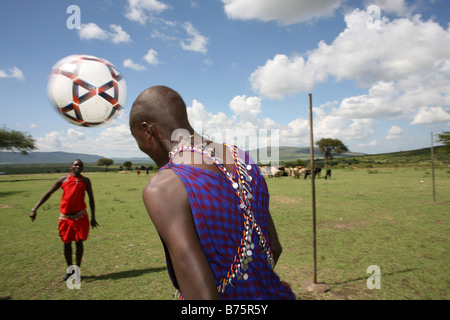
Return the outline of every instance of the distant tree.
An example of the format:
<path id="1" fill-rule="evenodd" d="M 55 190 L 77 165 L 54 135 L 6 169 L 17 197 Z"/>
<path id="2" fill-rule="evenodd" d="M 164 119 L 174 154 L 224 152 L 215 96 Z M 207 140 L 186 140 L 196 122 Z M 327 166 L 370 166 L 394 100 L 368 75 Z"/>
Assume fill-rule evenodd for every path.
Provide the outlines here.
<path id="1" fill-rule="evenodd" d="M 295 166 L 300 166 L 304 167 L 305 165 L 305 161 L 301 159 L 297 159 L 295 162 Z"/>
<path id="2" fill-rule="evenodd" d="M 104 166 L 102 165 L 106 166 L 105 171 L 108 171 L 108 166 L 109 166 L 115 162 L 111 159 L 105 158 L 101 158 L 97 161 L 97 165 L 100 166 Z"/>
<path id="3" fill-rule="evenodd" d="M 132 166 L 133 165 L 131 161 L 128 161 L 124 162 L 123 166 L 128 170 L 130 170 Z"/>
<path id="4" fill-rule="evenodd" d="M 316 144 L 321 152 L 324 152 L 325 156 L 325 168 L 327 168 L 328 164 L 328 160 L 334 159 L 333 158 L 333 154 L 341 154 L 341 153 L 349 151 L 347 146 L 341 141 L 339 139 L 323 138 L 322 139 L 316 142 Z"/>
<path id="5" fill-rule="evenodd" d="M 6 128 L 0 128 L 0 150 L 20 151 L 23 154 L 27 154 L 31 151 L 37 149 L 35 145 L 35 141 L 30 134 L 14 130 L 10 130 Z"/>
<path id="6" fill-rule="evenodd" d="M 439 152 L 446 153 L 450 153 L 450 131 L 443 131 L 442 133 L 437 135 L 438 137 L 438 142 L 440 142 L 444 144 L 444 148 L 443 146 L 439 151 Z"/>

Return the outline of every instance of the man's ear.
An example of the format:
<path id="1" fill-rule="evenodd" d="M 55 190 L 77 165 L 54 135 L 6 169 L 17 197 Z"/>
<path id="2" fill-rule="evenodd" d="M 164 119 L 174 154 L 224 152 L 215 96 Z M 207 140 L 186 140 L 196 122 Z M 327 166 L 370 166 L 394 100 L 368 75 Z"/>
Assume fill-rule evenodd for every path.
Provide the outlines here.
<path id="1" fill-rule="evenodd" d="M 141 127 L 145 132 L 149 138 L 150 139 L 152 138 L 153 134 L 152 125 L 149 124 L 145 122 L 142 122 L 140 125 Z"/>

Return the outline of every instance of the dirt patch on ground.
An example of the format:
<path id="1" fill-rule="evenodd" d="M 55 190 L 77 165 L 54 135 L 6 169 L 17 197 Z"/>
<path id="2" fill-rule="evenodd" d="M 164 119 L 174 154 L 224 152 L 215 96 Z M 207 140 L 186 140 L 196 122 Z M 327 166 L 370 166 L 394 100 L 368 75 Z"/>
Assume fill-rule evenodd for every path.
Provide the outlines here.
<path id="1" fill-rule="evenodd" d="M 0 204 L 0 209 L 12 208 L 12 206 L 5 204 Z"/>
<path id="2" fill-rule="evenodd" d="M 302 199 L 295 199 L 290 197 L 284 196 L 271 196 L 270 199 L 272 201 L 281 203 L 286 204 L 292 204 L 298 201 Z"/>

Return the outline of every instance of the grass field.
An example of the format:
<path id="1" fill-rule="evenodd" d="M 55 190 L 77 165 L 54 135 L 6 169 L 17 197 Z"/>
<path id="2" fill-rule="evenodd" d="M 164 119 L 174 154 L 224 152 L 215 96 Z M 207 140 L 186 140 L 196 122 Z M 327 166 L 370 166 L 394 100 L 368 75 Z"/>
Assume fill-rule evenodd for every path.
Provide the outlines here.
<path id="1" fill-rule="evenodd" d="M 449 270 L 450 228 L 450 168 L 436 169 L 436 202 L 432 203 L 431 170 L 424 168 L 372 168 L 368 169 L 334 169 L 332 180 L 316 179 L 317 233 L 317 259 L 318 281 L 327 283 L 332 290 L 322 294 L 308 293 L 301 288 L 301 282 L 313 278 L 311 193 L 310 180 L 295 180 L 290 177 L 268 178 L 267 182 L 271 196 L 271 209 L 284 250 L 276 269 L 283 280 L 289 282 L 299 299 L 341 300 L 428 299 L 449 299 L 450 274 Z M 141 198 L 141 191 L 149 178 L 146 174 L 107 172 L 85 173 L 92 181 L 95 195 L 99 228 L 92 230 L 85 244 L 85 252 L 81 272 L 81 289 L 70 290 L 61 279 L 65 272 L 62 241 L 58 238 L 57 221 L 61 190 L 42 206 L 34 223 L 28 218 L 29 211 L 61 174 L 0 175 L 0 299 L 42 300 L 47 299 L 172 299 L 174 291 L 167 275 L 163 250 L 158 236 L 145 211 Z M 379 266 L 381 273 L 381 289 L 367 289 L 367 268 L 372 265 Z"/>

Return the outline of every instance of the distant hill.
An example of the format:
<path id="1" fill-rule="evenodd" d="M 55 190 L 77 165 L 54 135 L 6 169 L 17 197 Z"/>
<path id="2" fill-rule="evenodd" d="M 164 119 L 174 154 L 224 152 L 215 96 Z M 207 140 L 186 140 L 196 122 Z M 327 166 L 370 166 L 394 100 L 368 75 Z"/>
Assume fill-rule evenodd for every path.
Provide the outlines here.
<path id="1" fill-rule="evenodd" d="M 409 162 L 411 163 L 425 161 L 429 161 L 431 158 L 431 149 L 429 146 L 428 148 L 424 148 L 405 151 L 400 151 L 389 153 L 373 154 L 369 154 L 358 157 L 359 160 L 364 161 L 384 161 Z M 435 160 L 450 160 L 450 155 L 439 151 L 443 146 L 434 146 L 434 152 Z"/>
<path id="2" fill-rule="evenodd" d="M 67 164 L 78 158 L 82 160 L 86 163 L 97 163 L 98 159 L 103 158 L 103 156 L 78 153 L 56 152 L 32 152 L 27 155 L 12 152 L 0 151 L 0 164 Z M 335 158 L 343 158 L 356 157 L 361 160 L 388 161 L 400 161 L 404 160 L 409 161 L 420 161 L 430 159 L 430 148 L 425 148 L 413 150 L 371 155 L 362 153 L 352 152 L 344 153 L 340 155 L 336 155 Z M 295 147 L 279 146 L 279 161 L 294 161 L 298 159 L 306 160 L 310 160 L 310 147 Z M 115 164 L 123 164 L 126 160 L 136 164 L 155 164 L 149 157 L 131 157 L 129 158 L 112 158 Z M 440 159 L 444 160 L 448 159 L 450 155 L 444 155 L 438 152 L 441 146 L 435 146 L 435 151 L 436 159 Z M 319 148 L 314 148 L 314 152 L 315 158 L 323 158 L 324 154 L 317 149 Z M 259 153 L 270 157 L 271 153 L 264 148 L 259 150 Z M 250 154 L 254 157 L 254 152 Z"/>
<path id="3" fill-rule="evenodd" d="M 72 153 L 56 151 L 57 152 L 32 152 L 27 155 L 15 152 L 0 151 L 0 164 L 66 164 L 71 162 L 76 159 L 81 159 L 85 163 L 96 163 L 101 158 L 105 158 L 104 156 L 79 153 Z M 134 163 L 155 163 L 149 158 L 132 157 L 130 158 L 112 158 L 115 163 L 122 163 L 126 161 L 130 161 Z"/>
<path id="4" fill-rule="evenodd" d="M 104 158 L 104 156 L 79 153 L 58 152 L 30 152 L 27 156 L 20 153 L 3 151 L 4 152 L 0 152 L 0 164 L 61 164 L 70 163 L 75 159 L 80 159 L 85 163 L 96 163 L 100 158 Z M 309 159 L 310 147 L 300 147 L 302 148 L 281 146 L 279 149 L 279 159 L 282 161 L 292 161 L 298 159 Z M 149 157 L 131 157 L 129 158 L 112 158 L 116 164 L 122 163 L 126 161 L 130 161 L 134 163 L 154 163 Z M 365 154 L 348 152 L 337 157 L 346 157 L 362 155 Z M 316 147 L 314 150 L 315 158 L 322 158 L 324 155 Z M 270 157 L 271 153 L 265 148 L 258 151 Z"/>
<path id="5" fill-rule="evenodd" d="M 78 153 L 73 153 L 61 152 L 31 152 L 26 155 L 16 152 L 0 152 L 0 164 L 51 164 L 70 163 L 76 159 L 81 159 L 85 163 L 96 163 L 102 156 L 97 155 L 93 155 Z"/>
<path id="6" fill-rule="evenodd" d="M 310 160 L 310 147 L 296 147 L 280 146 L 278 152 L 279 150 L 279 161 L 294 161 L 298 159 L 306 160 Z M 362 153 L 351 152 L 347 152 L 342 154 L 333 156 L 336 158 L 350 157 L 361 156 L 366 155 Z M 323 158 L 325 153 L 320 152 L 318 148 L 314 148 L 314 158 Z M 266 148 L 263 148 L 259 150 L 259 154 L 267 155 L 269 158 L 271 155 L 271 150 Z"/>

